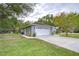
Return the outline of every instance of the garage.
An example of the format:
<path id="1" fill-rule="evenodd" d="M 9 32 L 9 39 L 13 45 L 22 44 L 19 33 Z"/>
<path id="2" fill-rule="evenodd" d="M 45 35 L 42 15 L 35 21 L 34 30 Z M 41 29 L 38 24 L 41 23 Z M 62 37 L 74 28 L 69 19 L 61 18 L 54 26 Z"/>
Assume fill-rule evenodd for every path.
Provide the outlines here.
<path id="1" fill-rule="evenodd" d="M 31 25 L 30 25 L 23 29 L 23 30 L 25 33 L 25 35 L 30 36 L 34 36 L 32 37 L 39 36 L 49 36 L 53 34 L 50 34 L 56 31 L 56 28 L 53 26 L 42 24 L 33 24 Z M 25 29 L 25 30 L 24 31 L 24 29 Z"/>
<path id="2" fill-rule="evenodd" d="M 48 35 L 52 35 L 50 33 L 50 29 L 35 29 L 36 36 Z"/>

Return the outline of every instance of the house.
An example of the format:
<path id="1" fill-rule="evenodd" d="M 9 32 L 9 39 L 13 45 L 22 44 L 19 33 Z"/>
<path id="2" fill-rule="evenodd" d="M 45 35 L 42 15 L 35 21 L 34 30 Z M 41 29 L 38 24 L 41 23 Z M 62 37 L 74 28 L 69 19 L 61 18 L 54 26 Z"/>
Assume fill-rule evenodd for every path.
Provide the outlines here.
<path id="1" fill-rule="evenodd" d="M 55 31 L 56 33 L 56 27 L 48 25 L 40 24 L 33 24 L 29 26 L 27 26 L 27 27 L 22 29 L 21 31 L 24 35 L 31 36 L 39 36 L 48 35 L 52 35 Z"/>

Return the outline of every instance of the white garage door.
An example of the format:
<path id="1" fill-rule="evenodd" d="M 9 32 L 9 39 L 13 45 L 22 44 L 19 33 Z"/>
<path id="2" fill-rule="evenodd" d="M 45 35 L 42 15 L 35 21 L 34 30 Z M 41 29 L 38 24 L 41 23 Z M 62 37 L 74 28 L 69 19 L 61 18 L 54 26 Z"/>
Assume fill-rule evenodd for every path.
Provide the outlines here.
<path id="1" fill-rule="evenodd" d="M 35 32 L 36 32 L 36 36 L 47 35 L 51 35 L 50 32 L 50 30 L 48 29 L 36 29 Z"/>

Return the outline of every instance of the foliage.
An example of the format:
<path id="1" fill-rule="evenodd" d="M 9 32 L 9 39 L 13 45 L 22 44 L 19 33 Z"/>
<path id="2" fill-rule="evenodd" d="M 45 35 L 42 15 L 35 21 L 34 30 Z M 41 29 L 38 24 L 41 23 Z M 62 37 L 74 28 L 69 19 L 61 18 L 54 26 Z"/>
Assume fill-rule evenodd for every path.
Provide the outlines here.
<path id="1" fill-rule="evenodd" d="M 68 36 L 67 36 L 63 33 L 62 33 L 58 35 L 61 35 L 59 36 L 70 37 L 75 38 L 79 38 L 79 33 L 68 33 Z"/>
<path id="2" fill-rule="evenodd" d="M 44 16 L 41 18 L 39 18 L 37 22 L 34 23 L 42 24 L 53 25 L 55 25 L 53 23 L 54 19 L 53 21 L 53 15 L 51 14 L 47 14 L 49 15 Z"/>
<path id="3" fill-rule="evenodd" d="M 26 3 L 28 4 L 16 3 L 6 3 L 4 4 L 0 4 L 0 18 L 6 18 L 4 17 L 14 16 L 27 15 L 29 13 L 27 12 L 32 12 L 33 10 L 33 6 L 36 4 L 32 4 Z"/>
<path id="4" fill-rule="evenodd" d="M 36 33 L 33 33 L 33 37 L 37 36 L 36 35 Z"/>
<path id="5" fill-rule="evenodd" d="M 55 26 L 59 27 L 58 28 L 57 32 L 66 32 L 66 35 L 68 35 L 68 32 L 79 32 L 79 14 L 77 13 L 72 13 L 74 12 L 69 13 L 65 13 L 63 12 L 58 15 L 53 17 L 54 16 L 49 14 L 45 16 L 44 15 L 41 19 L 40 17 L 39 19 L 36 23 L 40 24 L 38 23 L 42 24 L 45 24 Z"/>
<path id="6" fill-rule="evenodd" d="M 71 13 L 67 14 L 63 12 L 64 13 L 62 13 L 59 15 L 53 18 L 55 19 L 54 24 L 59 27 L 59 30 L 63 32 L 66 32 L 66 35 L 68 35 L 68 32 L 74 32 L 75 28 L 77 28 L 79 26 L 78 21 L 79 23 L 79 18 L 77 13 Z"/>
<path id="7" fill-rule="evenodd" d="M 30 14 L 33 10 L 33 6 L 34 8 L 35 4 L 31 4 L 29 3 L 25 4 L 19 3 L 5 3 L 3 4 L 4 3 L 0 4 L 0 30 L 1 32 L 4 31 L 2 32 L 7 31 L 11 31 L 9 30 L 16 32 L 14 31 L 18 30 L 20 25 L 19 24 L 17 18 L 20 17 L 29 15 L 29 12 Z"/>

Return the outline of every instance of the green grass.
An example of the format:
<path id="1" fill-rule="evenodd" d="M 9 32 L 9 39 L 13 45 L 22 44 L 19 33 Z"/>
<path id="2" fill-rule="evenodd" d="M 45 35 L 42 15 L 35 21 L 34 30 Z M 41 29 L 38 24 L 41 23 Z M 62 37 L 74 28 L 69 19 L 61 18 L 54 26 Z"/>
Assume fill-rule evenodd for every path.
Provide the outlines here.
<path id="1" fill-rule="evenodd" d="M 67 34 L 58 34 L 61 36 L 67 37 L 78 38 L 79 38 L 79 33 L 75 33 L 71 34 L 73 33 L 70 34 L 69 32 L 68 36 L 65 35 Z"/>
<path id="2" fill-rule="evenodd" d="M 16 35 L 18 34 L 0 34 L 0 56 L 79 56 L 79 53 L 78 53 L 65 49 L 52 44 L 50 44 L 44 41 L 37 39 L 33 39 L 35 38 L 31 39 L 29 39 L 23 38 L 20 34 Z"/>

